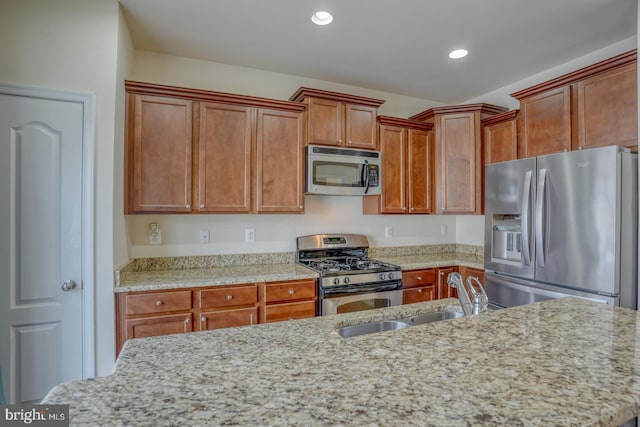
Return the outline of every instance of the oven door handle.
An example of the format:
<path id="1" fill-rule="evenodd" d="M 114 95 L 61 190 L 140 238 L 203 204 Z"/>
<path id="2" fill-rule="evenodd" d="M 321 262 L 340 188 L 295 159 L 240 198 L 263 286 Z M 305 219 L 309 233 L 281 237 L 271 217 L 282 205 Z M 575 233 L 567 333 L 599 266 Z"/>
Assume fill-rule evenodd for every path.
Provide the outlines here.
<path id="1" fill-rule="evenodd" d="M 385 285 L 367 286 L 359 286 L 355 285 L 347 288 L 342 287 L 328 288 L 324 288 L 324 294 L 330 294 L 339 293 L 343 294 L 350 293 L 356 293 L 379 292 L 388 291 L 392 290 L 401 289 L 401 283 L 396 283 L 392 284 Z"/>

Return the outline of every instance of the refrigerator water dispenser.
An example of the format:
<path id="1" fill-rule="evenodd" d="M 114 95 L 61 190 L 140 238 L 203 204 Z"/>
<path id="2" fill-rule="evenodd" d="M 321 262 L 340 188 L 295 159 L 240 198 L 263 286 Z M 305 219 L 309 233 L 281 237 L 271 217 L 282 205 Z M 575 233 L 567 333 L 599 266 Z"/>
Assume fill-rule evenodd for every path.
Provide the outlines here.
<path id="1" fill-rule="evenodd" d="M 494 215 L 492 231 L 492 238 L 493 242 L 492 247 L 492 257 L 494 261 L 506 261 L 520 263 L 522 254 L 520 219 L 520 216 L 506 215 Z"/>

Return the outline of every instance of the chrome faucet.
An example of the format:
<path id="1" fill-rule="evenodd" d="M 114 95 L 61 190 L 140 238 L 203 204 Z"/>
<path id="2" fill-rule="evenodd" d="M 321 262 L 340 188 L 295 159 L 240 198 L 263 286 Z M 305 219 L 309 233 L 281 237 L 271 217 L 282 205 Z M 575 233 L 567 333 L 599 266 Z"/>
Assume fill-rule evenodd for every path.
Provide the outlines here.
<path id="1" fill-rule="evenodd" d="M 447 280 L 447 284 L 452 287 L 457 289 L 458 293 L 458 297 L 465 316 L 469 316 L 473 314 L 479 314 L 488 310 L 488 298 L 482 285 L 477 277 L 471 276 L 467 277 L 466 287 L 461 276 L 458 272 L 453 272 L 448 275 Z"/>

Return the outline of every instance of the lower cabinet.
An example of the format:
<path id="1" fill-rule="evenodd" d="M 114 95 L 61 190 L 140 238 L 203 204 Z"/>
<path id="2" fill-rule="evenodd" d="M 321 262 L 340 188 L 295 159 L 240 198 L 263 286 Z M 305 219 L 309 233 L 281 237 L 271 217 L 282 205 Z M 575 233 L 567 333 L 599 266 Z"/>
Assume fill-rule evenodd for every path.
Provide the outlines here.
<path id="1" fill-rule="evenodd" d="M 438 299 L 451 298 L 457 298 L 458 294 L 456 289 L 448 285 L 447 278 L 450 273 L 458 271 L 457 267 L 446 267 L 444 268 L 438 268 L 438 281 L 437 279 L 438 287 Z"/>
<path id="2" fill-rule="evenodd" d="M 429 301 L 437 299 L 437 269 L 424 269 L 422 270 L 416 270 L 404 271 L 402 275 L 403 283 L 403 304 L 408 304 Z"/>
<path id="3" fill-rule="evenodd" d="M 196 305 L 199 310 L 199 330 L 208 330 L 239 326 L 243 326 L 255 324 L 259 322 L 258 311 L 259 304 L 258 293 L 258 287 L 255 283 L 248 285 L 238 285 L 222 286 L 213 288 L 201 289 L 196 291 L 197 301 Z"/>
<path id="4" fill-rule="evenodd" d="M 478 279 L 483 286 L 484 287 L 485 286 L 484 275 L 484 271 L 485 270 L 476 268 L 460 266 L 458 269 L 459 273 L 461 274 L 463 279 L 466 283 L 467 277 L 473 276 L 474 277 L 478 278 Z"/>
<path id="5" fill-rule="evenodd" d="M 128 339 L 216 329 L 311 317 L 317 316 L 317 283 L 315 279 L 243 284 L 156 291 L 145 291 L 121 293 L 116 293 L 116 356 Z"/>
<path id="6" fill-rule="evenodd" d="M 315 317 L 317 312 L 317 282 L 313 279 L 308 280 L 300 280 L 285 282 L 271 282 L 263 284 L 263 309 L 262 322 L 266 323 L 304 318 Z"/>

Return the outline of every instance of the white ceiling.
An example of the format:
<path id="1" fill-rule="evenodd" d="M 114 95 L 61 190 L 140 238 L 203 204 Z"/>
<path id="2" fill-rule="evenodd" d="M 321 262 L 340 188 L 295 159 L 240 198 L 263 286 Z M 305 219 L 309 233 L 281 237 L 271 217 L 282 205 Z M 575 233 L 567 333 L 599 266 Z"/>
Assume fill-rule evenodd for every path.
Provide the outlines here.
<path id="1" fill-rule="evenodd" d="M 470 99 L 635 35 L 638 15 L 636 0 L 251 0 L 120 0 L 136 49 L 249 67 L 341 83 L 452 104 Z M 331 25 L 320 27 L 311 23 L 310 14 L 319 9 L 330 10 L 336 17 Z M 470 51 L 466 59 L 454 61 L 446 57 L 449 51 L 460 46 Z"/>

